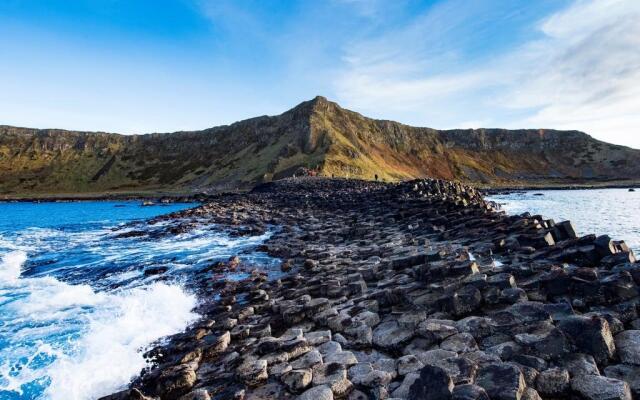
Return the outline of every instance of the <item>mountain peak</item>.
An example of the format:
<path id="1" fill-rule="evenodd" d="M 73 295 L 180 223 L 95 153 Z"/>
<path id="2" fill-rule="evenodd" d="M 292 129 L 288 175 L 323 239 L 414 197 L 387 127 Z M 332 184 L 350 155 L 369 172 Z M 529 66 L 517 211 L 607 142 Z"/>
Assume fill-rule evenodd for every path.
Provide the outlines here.
<path id="1" fill-rule="evenodd" d="M 95 193 L 128 190 L 228 190 L 297 174 L 301 168 L 327 176 L 371 179 L 398 180 L 422 177 L 433 177 L 494 185 L 628 181 L 640 179 L 640 151 L 608 144 L 571 131 L 538 130 L 464 129 L 446 131 L 408 126 L 397 122 L 371 119 L 344 108 L 322 96 L 315 96 L 278 116 L 255 118 L 202 131 L 169 133 L 158 135 L 125 136 L 108 134 L 90 135 L 80 132 L 43 131 L 0 126 L 0 196 L 40 193 Z"/>

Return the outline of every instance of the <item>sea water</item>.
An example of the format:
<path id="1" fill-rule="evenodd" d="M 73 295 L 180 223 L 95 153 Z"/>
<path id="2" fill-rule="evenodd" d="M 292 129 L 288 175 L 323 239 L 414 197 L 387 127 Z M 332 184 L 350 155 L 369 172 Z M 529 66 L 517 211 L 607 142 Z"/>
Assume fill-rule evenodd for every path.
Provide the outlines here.
<path id="1" fill-rule="evenodd" d="M 624 240 L 633 249 L 636 254 L 640 254 L 640 190 L 631 192 L 627 189 L 586 189 L 582 190 L 546 190 L 515 192 L 504 194 L 488 196 L 487 199 L 499 203 L 508 214 L 519 214 L 527 211 L 533 214 L 538 214 L 556 221 L 571 220 L 578 235 L 594 233 L 598 235 L 607 234 L 617 240 Z"/>
<path id="2" fill-rule="evenodd" d="M 117 236 L 124 232 L 149 228 L 145 219 L 186 208 L 196 204 L 177 204 L 141 207 L 138 201 L 104 202 L 47 203 L 0 203 L 0 400 L 33 399 L 73 400 L 93 399 L 124 388 L 148 363 L 143 356 L 144 351 L 163 337 L 180 332 L 199 317 L 193 310 L 198 300 L 187 286 L 189 271 L 239 253 L 259 264 L 268 265 L 276 261 L 252 249 L 268 238 L 269 234 L 251 237 L 231 237 L 216 227 L 204 224 L 179 235 L 141 236 L 127 237 Z M 163 275 L 145 276 L 144 268 L 164 266 L 169 270 Z M 156 230 L 171 222 L 163 221 L 150 226 Z"/>

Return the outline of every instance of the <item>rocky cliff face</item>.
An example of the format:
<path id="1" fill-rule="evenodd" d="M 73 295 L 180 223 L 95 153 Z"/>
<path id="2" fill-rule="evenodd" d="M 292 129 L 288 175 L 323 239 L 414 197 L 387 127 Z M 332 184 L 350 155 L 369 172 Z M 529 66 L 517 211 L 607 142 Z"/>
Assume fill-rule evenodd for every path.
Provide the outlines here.
<path id="1" fill-rule="evenodd" d="M 493 185 L 552 183 L 599 182 L 640 179 L 640 151 L 598 141 L 578 131 L 489 129 L 443 131 L 408 126 L 396 122 L 370 119 L 344 108 L 319 96 L 277 116 L 264 116 L 201 131 L 126 136 L 117 134 L 33 129 L 0 126 L 0 195 L 21 195 L 59 193 L 98 193 L 116 191 L 208 191 L 250 187 L 257 183 L 292 175 L 302 167 L 315 169 L 319 174 L 373 179 L 376 174 L 380 179 L 395 180 L 427 176 Z"/>

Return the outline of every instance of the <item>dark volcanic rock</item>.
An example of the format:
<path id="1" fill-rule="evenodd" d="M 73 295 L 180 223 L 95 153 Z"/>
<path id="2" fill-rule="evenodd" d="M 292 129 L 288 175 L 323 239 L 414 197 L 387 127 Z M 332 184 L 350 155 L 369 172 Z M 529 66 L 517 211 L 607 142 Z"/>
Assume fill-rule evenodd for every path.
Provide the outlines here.
<path id="1" fill-rule="evenodd" d="M 423 368 L 420 372 L 418 379 L 416 379 L 410 389 L 408 398 L 411 400 L 447 400 L 451 399 L 452 393 L 454 386 L 452 379 L 445 370 L 439 367 L 429 365 Z"/>
<path id="2" fill-rule="evenodd" d="M 185 400 L 206 399 L 363 399 L 408 398 L 476 400 L 595 399 L 627 399 L 640 392 L 638 289 L 640 268 L 624 243 L 590 235 L 578 238 L 570 223 L 558 223 L 528 214 L 509 216 L 494 210 L 475 189 L 454 182 L 423 180 L 396 184 L 315 178 L 288 179 L 261 185 L 250 193 L 217 195 L 206 205 L 154 220 L 158 222 L 178 218 L 177 231 L 208 224 L 244 235 L 270 231 L 270 236 L 258 249 L 282 260 L 271 267 L 250 269 L 237 255 L 194 274 L 193 283 L 202 299 L 202 320 L 145 354 L 156 363 L 131 384 L 136 389 L 115 394 L 115 400 L 131 395 Z M 219 279 L 234 269 L 245 278 Z"/>

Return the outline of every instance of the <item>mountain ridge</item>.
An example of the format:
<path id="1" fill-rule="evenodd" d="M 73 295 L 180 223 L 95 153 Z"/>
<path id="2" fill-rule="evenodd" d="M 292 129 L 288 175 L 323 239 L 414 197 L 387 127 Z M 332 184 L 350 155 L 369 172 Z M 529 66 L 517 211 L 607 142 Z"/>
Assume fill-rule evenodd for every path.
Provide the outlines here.
<path id="1" fill-rule="evenodd" d="M 640 151 L 599 141 L 580 131 L 561 131 L 550 129 L 462 129 L 440 130 L 424 127 L 414 127 L 393 121 L 373 119 L 343 108 L 320 95 L 276 116 L 261 116 L 202 130 L 138 135 L 0 126 L 0 195 L 158 191 L 194 192 L 245 189 L 257 184 L 312 169 L 322 175 L 369 179 L 399 180 L 423 177 L 453 179 L 482 185 L 497 186 L 640 180 Z"/>

